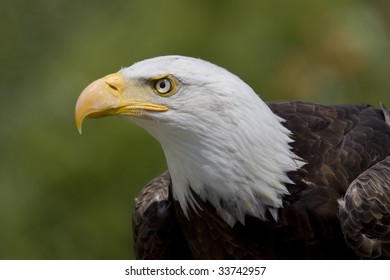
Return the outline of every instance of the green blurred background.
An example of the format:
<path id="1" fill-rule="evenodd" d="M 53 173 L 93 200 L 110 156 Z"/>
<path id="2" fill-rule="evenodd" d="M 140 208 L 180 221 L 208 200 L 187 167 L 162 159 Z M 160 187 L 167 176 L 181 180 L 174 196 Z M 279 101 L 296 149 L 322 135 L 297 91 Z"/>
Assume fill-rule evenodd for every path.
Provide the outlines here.
<path id="1" fill-rule="evenodd" d="M 0 144 L 0 259 L 128 259 L 134 257 L 132 251 L 131 214 L 134 198 L 142 186 L 167 167 L 159 143 L 137 126 L 120 118 L 108 118 L 85 122 L 83 136 L 78 135 L 74 123 L 74 106 L 78 96 L 85 86 L 96 79 L 142 59 L 167 54 L 178 54 L 204 58 L 224 67 L 237 74 L 260 94 L 264 100 L 283 99 L 296 99 L 327 103 L 370 103 L 376 105 L 381 101 L 390 106 L 390 1 L 359 1 L 345 0 L 313 1 L 184 1 L 175 0 L 155 1 L 136 1 L 2 0 L 0 12 L 1 43 L 0 48 Z"/>

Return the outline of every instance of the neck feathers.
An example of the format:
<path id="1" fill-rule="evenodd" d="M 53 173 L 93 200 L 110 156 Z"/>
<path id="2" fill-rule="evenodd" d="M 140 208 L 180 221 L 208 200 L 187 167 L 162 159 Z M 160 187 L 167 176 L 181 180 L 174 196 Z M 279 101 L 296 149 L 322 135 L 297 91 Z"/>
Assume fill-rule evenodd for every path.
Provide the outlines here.
<path id="1" fill-rule="evenodd" d="M 245 110 L 236 110 L 237 103 L 227 112 L 229 105 L 222 110 L 210 110 L 208 115 L 202 116 L 196 114 L 190 127 L 181 128 L 177 125 L 173 126 L 167 125 L 163 131 L 159 129 L 156 137 L 162 145 L 165 154 L 172 179 L 173 195 L 174 199 L 178 200 L 184 213 L 188 217 L 189 209 L 197 211 L 198 206 L 190 191 L 197 194 L 202 200 L 210 202 L 224 221 L 232 226 L 238 221 L 243 224 L 247 214 L 264 220 L 267 209 L 276 221 L 278 209 L 283 206 L 283 196 L 289 193 L 284 184 L 292 183 L 286 172 L 298 170 L 304 164 L 291 150 L 291 142 L 290 133 L 283 125 L 283 120 L 274 114 L 256 95 L 253 100 L 245 104 Z M 156 133 L 151 129 L 150 134 Z"/>

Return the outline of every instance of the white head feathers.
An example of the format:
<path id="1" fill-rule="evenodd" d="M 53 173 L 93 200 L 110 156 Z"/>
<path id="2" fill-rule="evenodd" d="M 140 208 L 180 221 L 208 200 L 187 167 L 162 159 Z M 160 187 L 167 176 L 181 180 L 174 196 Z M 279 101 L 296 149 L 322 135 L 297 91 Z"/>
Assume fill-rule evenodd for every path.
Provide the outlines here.
<path id="1" fill-rule="evenodd" d="M 142 61 L 120 71 L 125 79 L 135 79 L 157 77 L 169 74 L 177 83 L 176 93 L 168 97 L 157 96 L 157 102 L 170 108 L 167 112 L 151 114 L 150 119 L 131 118 L 143 127 L 160 142 L 165 154 L 173 185 L 173 197 L 178 200 L 186 215 L 190 207 L 196 211 L 198 207 L 192 196 L 190 188 L 202 199 L 210 202 L 216 209 L 218 214 L 232 227 L 237 220 L 244 224 L 245 215 L 250 215 L 264 219 L 267 208 L 277 221 L 277 209 L 282 207 L 283 198 L 288 192 L 284 183 L 292 183 L 287 176 L 287 172 L 296 170 L 304 164 L 292 153 L 289 143 L 291 142 L 290 133 L 282 124 L 283 120 L 274 114 L 249 86 L 236 76 L 222 68 L 203 60 L 178 56 L 165 56 Z"/>

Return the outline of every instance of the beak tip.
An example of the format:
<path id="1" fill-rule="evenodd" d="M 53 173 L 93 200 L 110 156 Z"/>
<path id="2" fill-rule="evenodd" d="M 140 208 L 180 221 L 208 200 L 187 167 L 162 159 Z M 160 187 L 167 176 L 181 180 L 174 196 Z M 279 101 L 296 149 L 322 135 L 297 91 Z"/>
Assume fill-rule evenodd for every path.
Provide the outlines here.
<path id="1" fill-rule="evenodd" d="M 82 127 L 83 119 L 85 118 L 81 118 L 76 115 L 75 122 L 77 130 L 80 135 L 82 134 Z"/>

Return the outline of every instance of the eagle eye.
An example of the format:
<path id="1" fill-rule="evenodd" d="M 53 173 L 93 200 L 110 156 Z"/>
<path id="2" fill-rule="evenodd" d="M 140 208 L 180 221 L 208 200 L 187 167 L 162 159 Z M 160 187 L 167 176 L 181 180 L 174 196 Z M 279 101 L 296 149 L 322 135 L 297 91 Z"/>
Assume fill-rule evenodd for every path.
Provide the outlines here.
<path id="1" fill-rule="evenodd" d="M 176 87 L 174 82 L 171 78 L 167 77 L 163 77 L 156 80 L 155 80 L 153 85 L 155 92 L 161 96 L 168 96 L 172 95 Z"/>

